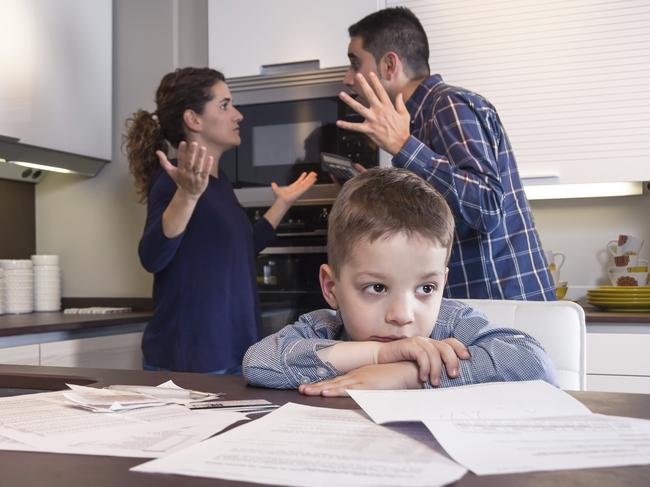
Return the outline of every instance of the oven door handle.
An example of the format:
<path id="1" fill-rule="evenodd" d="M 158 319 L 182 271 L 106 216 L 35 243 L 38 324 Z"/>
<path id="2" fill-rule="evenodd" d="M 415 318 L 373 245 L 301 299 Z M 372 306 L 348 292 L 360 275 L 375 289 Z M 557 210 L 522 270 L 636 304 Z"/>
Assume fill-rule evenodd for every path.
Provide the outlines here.
<path id="1" fill-rule="evenodd" d="M 326 246 L 287 246 L 283 247 L 268 247 L 264 249 L 259 253 L 262 255 L 287 254 L 309 254 L 326 253 L 327 249 Z"/>

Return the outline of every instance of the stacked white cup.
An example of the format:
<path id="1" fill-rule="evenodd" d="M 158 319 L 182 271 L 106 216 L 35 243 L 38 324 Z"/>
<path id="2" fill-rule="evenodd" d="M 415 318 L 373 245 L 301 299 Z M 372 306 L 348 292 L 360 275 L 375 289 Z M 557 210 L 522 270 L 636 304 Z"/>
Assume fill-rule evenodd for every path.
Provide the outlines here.
<path id="1" fill-rule="evenodd" d="M 34 287 L 33 265 L 31 260 L 2 260 L 0 263 L 4 271 L 4 311 L 9 314 L 29 313 L 33 311 L 34 307 L 33 293 Z"/>
<path id="2" fill-rule="evenodd" d="M 59 259 L 58 255 L 32 255 L 31 260 L 33 263 L 34 285 L 34 304 L 35 311 L 59 311 L 61 308 L 61 271 L 59 265 Z"/>

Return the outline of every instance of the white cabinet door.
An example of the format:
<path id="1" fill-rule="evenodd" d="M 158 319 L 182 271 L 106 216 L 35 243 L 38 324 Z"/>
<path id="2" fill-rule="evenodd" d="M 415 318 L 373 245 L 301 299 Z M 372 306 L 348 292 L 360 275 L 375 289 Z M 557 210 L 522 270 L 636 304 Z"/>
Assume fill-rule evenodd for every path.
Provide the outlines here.
<path id="1" fill-rule="evenodd" d="M 39 365 L 39 345 L 37 344 L 32 345 L 18 346 L 6 348 L 0 348 L 0 363 L 3 364 L 30 365 Z"/>
<path id="2" fill-rule="evenodd" d="M 112 0 L 3 0 L 0 4 L 0 16 L 3 26 L 0 30 L 0 64 L 2 71 L 0 78 L 0 134 L 20 138 L 22 143 L 106 159 L 111 158 L 112 70 Z"/>
<path id="3" fill-rule="evenodd" d="M 454 1 L 388 0 L 386 6 L 402 5 L 411 8 L 420 19 L 429 39 L 431 71 L 442 75 L 447 83 L 463 87 L 484 95 L 495 105 L 504 124 L 516 155 L 521 175 L 531 182 L 562 184 L 625 181 L 646 181 L 650 179 L 650 97 L 647 80 L 650 75 L 650 45 L 647 35 L 650 30 L 650 10 L 644 1 L 615 4 L 608 2 L 480 2 L 468 0 Z"/>
<path id="4" fill-rule="evenodd" d="M 648 354 L 650 347 L 650 335 L 638 333 L 587 333 L 587 374 L 646 376 L 650 377 L 650 358 Z"/>
<path id="5" fill-rule="evenodd" d="M 594 391 L 623 392 L 650 393 L 650 360 L 647 351 L 650 346 L 650 335 L 641 333 L 587 333 L 587 390 Z"/>
<path id="6" fill-rule="evenodd" d="M 347 27 L 377 9 L 378 0 L 331 0 L 326 2 L 321 0 L 286 0 L 278 1 L 256 0 L 209 0 L 209 61 L 211 67 L 223 71 L 226 77 L 259 75 L 261 65 L 296 62 L 319 59 L 321 68 L 348 65 L 347 50 L 349 39 Z"/>
<path id="7" fill-rule="evenodd" d="M 41 344 L 41 358 L 40 365 L 47 366 L 55 366 L 138 370 L 142 370 L 142 356 L 140 347 L 142 338 L 142 332 L 123 334 L 46 343 Z"/>

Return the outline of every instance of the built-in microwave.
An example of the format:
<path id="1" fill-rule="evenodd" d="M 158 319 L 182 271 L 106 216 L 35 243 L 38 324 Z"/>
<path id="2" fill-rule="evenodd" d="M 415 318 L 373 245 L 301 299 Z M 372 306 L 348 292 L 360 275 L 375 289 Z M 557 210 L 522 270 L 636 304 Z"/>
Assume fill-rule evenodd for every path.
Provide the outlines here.
<path id="1" fill-rule="evenodd" d="M 338 189 L 327 173 L 321 169 L 321 152 L 328 152 L 344 156 L 367 167 L 377 166 L 379 162 L 379 151 L 376 145 L 364 134 L 341 129 L 336 126 L 336 119 L 361 122 L 362 118 L 339 99 L 338 95 L 344 88 L 342 81 L 347 68 L 342 67 L 290 73 L 232 78 L 227 80 L 235 104 L 244 117 L 240 125 L 241 145 L 223 155 L 220 163 L 221 167 L 232 182 L 240 202 L 246 206 L 262 205 L 273 200 L 270 184 L 274 181 L 280 185 L 290 184 L 302 171 L 316 171 L 318 183 L 305 195 L 305 199 L 334 198 Z"/>

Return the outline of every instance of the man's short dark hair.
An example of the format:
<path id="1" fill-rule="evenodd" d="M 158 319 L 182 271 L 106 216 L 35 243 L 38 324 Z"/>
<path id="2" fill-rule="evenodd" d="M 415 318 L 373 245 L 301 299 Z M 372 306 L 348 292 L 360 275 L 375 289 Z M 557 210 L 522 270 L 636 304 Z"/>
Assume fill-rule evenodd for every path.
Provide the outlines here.
<path id="1" fill-rule="evenodd" d="M 368 15 L 356 23 L 350 26 L 348 30 L 350 37 L 361 37 L 363 48 L 372 54 L 377 62 L 388 52 L 392 51 L 396 52 L 406 67 L 407 75 L 412 78 L 428 76 L 430 72 L 428 63 L 429 53 L 428 39 L 420 21 L 407 7 L 394 7 L 381 10 Z"/>

